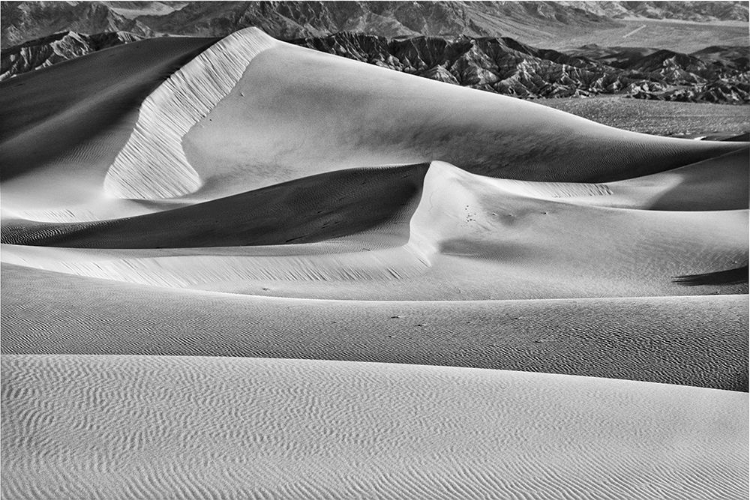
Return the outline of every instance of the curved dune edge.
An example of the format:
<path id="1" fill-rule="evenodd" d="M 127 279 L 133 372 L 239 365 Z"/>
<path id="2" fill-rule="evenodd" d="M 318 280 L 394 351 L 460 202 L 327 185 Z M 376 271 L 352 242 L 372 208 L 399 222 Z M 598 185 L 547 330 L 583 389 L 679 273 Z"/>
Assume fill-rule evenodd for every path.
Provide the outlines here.
<path id="1" fill-rule="evenodd" d="M 257 357 L 360 361 L 500 369 L 600 377 L 686 385 L 747 392 L 748 320 L 748 296 L 726 295 L 585 299 L 458 301 L 362 301 L 278 298 L 159 288 L 80 277 L 3 264 L 2 354 L 89 354 Z"/>
<path id="2" fill-rule="evenodd" d="M 142 104 L 137 124 L 128 142 L 118 155 L 108 171 L 104 183 L 105 190 L 109 195 L 120 198 L 141 199 L 156 199 L 180 196 L 196 191 L 202 184 L 200 177 L 188 161 L 182 148 L 182 138 L 194 124 L 207 115 L 210 111 L 236 84 L 254 56 L 276 44 L 275 40 L 256 28 L 250 28 L 233 33 L 210 47 L 175 73 L 149 96 Z"/>
<path id="3" fill-rule="evenodd" d="M 3 496 L 10 498 L 285 498 L 512 498 L 523 492 L 526 499 L 645 498 L 743 498 L 747 491 L 747 395 L 715 390 L 569 376 L 455 368 L 323 361 L 141 356 L 14 356 L 2 357 L 3 395 Z"/>
<path id="4" fill-rule="evenodd" d="M 362 178 L 357 170 L 345 193 L 336 193 L 340 171 L 261 191 L 123 221 L 106 221 L 54 242 L 64 225 L 5 225 L 3 262 L 85 276 L 166 287 L 204 288 L 223 292 L 267 295 L 265 289 L 281 296 L 364 299 L 494 299 L 685 295 L 719 293 L 746 293 L 746 284 L 688 290 L 674 282 L 674 277 L 718 272 L 742 266 L 747 262 L 747 210 L 678 212 L 625 210 L 547 201 L 515 194 L 506 181 L 475 175 L 443 162 L 433 162 L 425 174 L 424 166 L 375 169 Z M 35 243 L 59 245 L 68 249 L 23 246 L 21 238 L 34 233 L 51 240 Z M 356 209 L 364 209 L 378 216 L 364 224 L 357 223 Z M 369 175 L 387 175 L 390 181 L 377 185 Z M 257 201 L 261 193 L 280 200 L 278 204 Z M 385 206 L 399 199 L 395 192 L 402 189 L 404 206 Z M 332 222 L 341 232 L 319 232 Z M 237 246 L 187 249 L 218 243 Z M 633 200 L 655 196 L 634 193 Z M 383 189 L 391 189 L 391 199 L 382 196 Z M 323 185 L 312 189 L 311 179 Z M 299 241 L 315 241 L 319 243 L 294 244 Z"/>

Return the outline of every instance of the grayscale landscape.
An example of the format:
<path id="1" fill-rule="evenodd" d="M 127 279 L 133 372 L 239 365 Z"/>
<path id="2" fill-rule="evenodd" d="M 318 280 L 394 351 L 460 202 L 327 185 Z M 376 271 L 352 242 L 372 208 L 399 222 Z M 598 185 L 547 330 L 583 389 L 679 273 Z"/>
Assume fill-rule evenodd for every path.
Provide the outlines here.
<path id="1" fill-rule="evenodd" d="M 2 2 L 2 67 L 0 71 L 0 175 L 2 226 L 2 499 L 24 499 L 745 499 L 748 495 L 748 245 L 750 78 L 748 4 L 738 2 L 147 2 Z"/>

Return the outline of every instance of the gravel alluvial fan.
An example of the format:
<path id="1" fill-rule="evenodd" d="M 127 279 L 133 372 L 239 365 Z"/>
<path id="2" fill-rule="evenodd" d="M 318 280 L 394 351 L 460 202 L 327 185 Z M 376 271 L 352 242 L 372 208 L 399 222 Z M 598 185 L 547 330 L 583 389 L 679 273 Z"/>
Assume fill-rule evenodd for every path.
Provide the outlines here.
<path id="1" fill-rule="evenodd" d="M 673 499 L 747 498 L 748 488 L 748 143 L 653 136 L 611 127 L 528 101 L 454 84 L 455 77 L 493 79 L 465 61 L 489 58 L 510 67 L 510 54 L 536 50 L 508 39 L 448 42 L 425 38 L 387 42 L 365 36 L 298 33 L 297 43 L 282 42 L 256 27 L 221 32 L 220 25 L 195 25 L 221 37 L 98 38 L 71 32 L 50 37 L 41 53 L 22 46 L 14 55 L 17 67 L 45 66 L 0 82 L 2 190 L 2 497 L 17 499 L 145 498 L 234 499 L 386 498 Z M 131 22 L 148 31 L 229 6 L 146 2 L 105 2 L 113 28 Z M 630 58 L 656 80 L 709 71 L 697 57 L 650 51 Z M 31 23 L 30 8 L 12 19 L 16 37 L 53 24 Z M 351 2 L 364 19 L 406 7 Z M 632 56 L 602 50 L 589 68 L 613 67 Z M 688 14 L 657 2 L 642 2 L 643 12 L 668 17 Z M 632 1 L 615 14 L 613 5 L 585 6 L 591 16 L 629 16 Z M 278 1 L 269 20 L 294 19 L 302 13 Z M 448 54 L 452 62 L 427 79 L 421 70 Z M 450 5 L 474 14 L 504 6 Z M 303 8 L 322 16 L 334 7 L 311 2 Z M 535 16 L 565 12 L 540 1 Z M 702 5 L 693 15 L 716 16 L 722 12 Z M 57 65 L 54 53 L 81 55 Z M 561 55 L 533 53 L 541 61 Z"/>

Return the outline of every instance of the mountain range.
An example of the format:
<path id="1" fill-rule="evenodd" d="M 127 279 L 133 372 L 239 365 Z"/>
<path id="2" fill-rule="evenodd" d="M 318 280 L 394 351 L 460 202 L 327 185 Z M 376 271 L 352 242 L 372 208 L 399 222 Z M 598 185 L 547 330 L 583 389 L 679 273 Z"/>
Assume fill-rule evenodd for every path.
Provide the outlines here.
<path id="1" fill-rule="evenodd" d="M 2 50 L 0 80 L 106 48 L 164 34 L 220 37 L 254 24 L 273 36 L 309 48 L 448 83 L 524 98 L 539 98 L 623 94 L 637 98 L 699 102 L 750 103 L 750 65 L 747 46 L 713 45 L 691 53 L 648 47 L 606 46 L 591 43 L 562 51 L 532 47 L 521 38 L 496 35 L 507 31 L 542 30 L 581 30 L 615 26 L 618 19 L 634 17 L 706 21 L 747 19 L 748 8 L 740 2 L 691 2 L 689 7 L 683 2 L 249 2 L 3 2 L 3 40 L 24 40 L 33 33 L 43 34 L 68 25 L 67 31 L 57 32 Z"/>
<path id="2" fill-rule="evenodd" d="M 511 36 L 529 42 L 524 36 L 533 39 L 535 34 L 557 35 L 616 26 L 621 19 L 667 19 L 689 21 L 748 21 L 748 8 L 746 2 L 597 2 L 571 1 L 497 2 L 233 2 L 2 2 L 2 44 L 5 48 L 61 31 L 73 31 L 89 34 L 111 31 L 126 31 L 143 36 L 161 35 L 224 36 L 248 26 L 256 26 L 278 39 L 289 39 L 351 31 L 388 37 L 433 36 L 458 36 L 485 37 Z"/>
<path id="3" fill-rule="evenodd" d="M 666 50 L 588 45 L 567 53 L 531 47 L 511 38 L 429 37 L 415 37 L 389 40 L 383 37 L 358 33 L 344 32 L 331 35 L 294 39 L 292 43 L 320 51 L 431 79 L 486 91 L 525 98 L 541 98 L 624 94 L 635 98 L 737 104 L 750 102 L 750 62 L 745 51 L 738 47 L 713 46 L 689 55 Z M 0 80 L 116 45 L 141 40 L 140 36 L 125 32 L 105 33 L 94 35 L 69 32 L 53 35 L 3 51 L 0 69 Z"/>

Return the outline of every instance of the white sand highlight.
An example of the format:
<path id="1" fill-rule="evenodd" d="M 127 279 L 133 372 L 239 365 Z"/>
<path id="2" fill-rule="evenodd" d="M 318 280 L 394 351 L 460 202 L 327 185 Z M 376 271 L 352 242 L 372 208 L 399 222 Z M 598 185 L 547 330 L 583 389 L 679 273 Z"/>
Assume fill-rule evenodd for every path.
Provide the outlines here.
<path id="1" fill-rule="evenodd" d="M 233 88 L 252 59 L 260 52 L 273 46 L 276 42 L 256 28 L 249 28 L 228 36 L 209 48 L 175 73 L 146 99 L 141 106 L 137 124 L 128 142 L 118 155 L 108 172 L 103 186 L 110 195 L 123 198 L 152 199 L 175 197 L 193 192 L 201 186 L 201 180 L 186 158 L 181 145 L 182 138 L 194 124 L 206 116 L 211 109 Z"/>
<path id="2" fill-rule="evenodd" d="M 120 356 L 3 356 L 3 495 L 12 498 L 276 498 L 515 498 L 542 499 L 742 498 L 747 492 L 747 394 L 675 386 L 552 375 L 468 369 L 323 361 Z"/>

